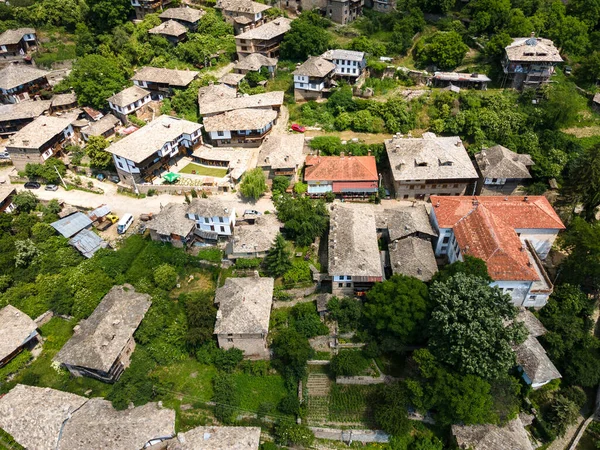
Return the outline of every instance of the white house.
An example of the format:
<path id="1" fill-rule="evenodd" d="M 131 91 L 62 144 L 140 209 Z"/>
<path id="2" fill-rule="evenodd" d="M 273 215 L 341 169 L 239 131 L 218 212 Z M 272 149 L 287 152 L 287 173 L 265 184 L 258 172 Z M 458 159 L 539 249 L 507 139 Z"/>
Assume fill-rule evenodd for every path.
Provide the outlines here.
<path id="1" fill-rule="evenodd" d="M 364 52 L 336 49 L 326 51 L 321 57 L 330 61 L 336 66 L 335 71 L 335 76 L 346 78 L 350 78 L 355 81 L 363 72 L 366 67 L 366 57 Z"/>
<path id="2" fill-rule="evenodd" d="M 311 100 L 321 98 L 325 92 L 329 91 L 332 82 L 332 78 L 336 68 L 335 64 L 321 57 L 310 57 L 293 72 L 294 80 L 294 91 L 296 100 L 306 99 Z"/>
<path id="3" fill-rule="evenodd" d="M 118 93 L 108 98 L 107 100 L 111 109 L 118 118 L 124 123 L 127 121 L 127 116 L 136 113 L 152 100 L 150 91 L 135 85 L 125 89 Z"/>
<path id="4" fill-rule="evenodd" d="M 212 240 L 218 240 L 219 237 L 227 237 L 232 235 L 236 221 L 235 208 L 231 208 L 226 206 L 220 201 L 216 199 L 204 199 L 198 198 L 192 200 L 187 210 L 186 217 L 196 222 L 196 229 L 195 233 L 203 239 Z"/>
<path id="5" fill-rule="evenodd" d="M 540 308 L 544 306 L 553 290 L 553 286 L 541 262 L 548 254 L 559 231 L 566 228 L 545 197 L 495 196 L 467 197 L 431 196 L 432 209 L 430 217 L 434 228 L 439 234 L 435 249 L 436 256 L 447 255 L 450 263 L 463 259 L 465 254 L 485 260 L 493 284 L 512 296 L 513 303 L 517 306 Z"/>
<path id="6" fill-rule="evenodd" d="M 249 108 L 230 111 L 204 118 L 204 125 L 205 131 L 209 134 L 211 142 L 214 146 L 233 146 L 256 147 L 260 146 L 266 136 L 270 133 L 278 115 L 277 111 L 270 109 L 254 109 Z"/>

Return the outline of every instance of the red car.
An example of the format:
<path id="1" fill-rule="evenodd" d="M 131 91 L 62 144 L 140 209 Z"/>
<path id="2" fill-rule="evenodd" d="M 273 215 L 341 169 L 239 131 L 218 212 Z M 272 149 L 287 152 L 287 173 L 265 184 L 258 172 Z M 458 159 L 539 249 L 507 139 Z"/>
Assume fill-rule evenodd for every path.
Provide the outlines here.
<path id="1" fill-rule="evenodd" d="M 306 130 L 307 129 L 303 126 L 296 124 L 292 124 L 291 127 L 292 131 L 298 132 L 300 133 L 304 133 Z"/>

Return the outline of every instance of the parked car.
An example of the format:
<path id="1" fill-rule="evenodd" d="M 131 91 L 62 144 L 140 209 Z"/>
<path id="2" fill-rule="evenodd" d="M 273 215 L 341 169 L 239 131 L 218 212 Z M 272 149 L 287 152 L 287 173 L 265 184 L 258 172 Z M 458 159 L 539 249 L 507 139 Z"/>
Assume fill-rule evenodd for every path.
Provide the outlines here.
<path id="1" fill-rule="evenodd" d="M 108 177 L 109 181 L 110 181 L 116 184 L 120 182 L 120 178 L 117 176 L 116 176 L 113 175 Z"/>
<path id="2" fill-rule="evenodd" d="M 45 190 L 48 191 L 56 191 L 58 190 L 58 186 L 54 184 L 49 184 L 45 186 Z"/>
<path id="3" fill-rule="evenodd" d="M 105 216 L 106 220 L 110 221 L 112 224 L 116 223 L 119 221 L 119 217 L 116 215 L 112 214 L 108 214 Z"/>
<path id="4" fill-rule="evenodd" d="M 118 234 L 125 234 L 125 233 L 132 224 L 134 220 L 133 215 L 128 213 L 127 213 L 120 219 L 117 225 L 117 230 Z"/>
<path id="5" fill-rule="evenodd" d="M 262 215 L 262 213 L 256 210 L 251 210 L 249 209 L 244 211 L 244 215 L 254 215 L 258 216 Z"/>
<path id="6" fill-rule="evenodd" d="M 292 124 L 291 127 L 292 131 L 295 131 L 300 133 L 304 133 L 306 130 L 306 128 L 305 127 L 298 124 Z"/>
<path id="7" fill-rule="evenodd" d="M 0 152 L 0 159 L 10 159 L 10 155 L 9 153 L 4 151 L 5 152 Z"/>
<path id="8" fill-rule="evenodd" d="M 27 182 L 24 184 L 24 188 L 29 189 L 38 189 L 41 187 L 40 183 L 36 182 Z"/>

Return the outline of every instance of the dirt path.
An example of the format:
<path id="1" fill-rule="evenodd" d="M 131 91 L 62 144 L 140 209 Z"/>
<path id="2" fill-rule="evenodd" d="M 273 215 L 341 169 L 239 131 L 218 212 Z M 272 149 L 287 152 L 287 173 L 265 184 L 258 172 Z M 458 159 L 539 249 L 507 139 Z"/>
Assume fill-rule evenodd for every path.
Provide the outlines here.
<path id="1" fill-rule="evenodd" d="M 600 124 L 595 126 L 583 127 L 577 128 L 579 127 L 574 127 L 562 130 L 564 133 L 572 135 L 578 138 L 584 138 L 593 136 L 600 135 Z"/>
<path id="2" fill-rule="evenodd" d="M 391 134 L 359 133 L 351 131 L 333 132 L 328 132 L 312 130 L 307 130 L 305 135 L 309 137 L 322 136 L 336 136 L 343 140 L 349 141 L 354 138 L 358 138 L 362 142 L 368 144 L 383 143 L 385 139 L 393 138 Z"/>

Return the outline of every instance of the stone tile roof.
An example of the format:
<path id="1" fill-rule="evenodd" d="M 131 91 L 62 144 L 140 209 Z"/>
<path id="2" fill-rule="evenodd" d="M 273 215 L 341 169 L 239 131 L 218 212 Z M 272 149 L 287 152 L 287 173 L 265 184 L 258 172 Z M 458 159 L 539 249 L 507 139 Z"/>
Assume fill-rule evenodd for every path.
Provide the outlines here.
<path id="1" fill-rule="evenodd" d="M 88 319 L 83 320 L 75 329 L 74 334 L 53 359 L 59 362 L 70 365 L 108 372 L 141 322 L 151 303 L 149 294 L 137 293 L 132 286 L 127 285 L 114 286 L 105 296 Z"/>
<path id="2" fill-rule="evenodd" d="M 245 74 L 233 73 L 227 73 L 221 77 L 218 81 L 219 83 L 223 83 L 223 84 L 236 86 L 245 78 Z"/>
<path id="3" fill-rule="evenodd" d="M 371 156 L 306 156 L 306 165 L 304 177 L 305 181 L 378 181 L 379 178 L 377 170 L 375 157 Z"/>
<path id="4" fill-rule="evenodd" d="M 53 107 L 57 107 L 70 105 L 77 102 L 77 96 L 73 91 L 68 93 L 59 94 L 52 96 L 51 103 Z"/>
<path id="5" fill-rule="evenodd" d="M 272 247 L 276 237 L 283 225 L 274 214 L 259 216 L 252 225 L 236 225 L 235 232 L 231 242 L 231 249 L 233 254 L 237 254 L 251 252 L 266 252 Z"/>
<path id="6" fill-rule="evenodd" d="M 476 73 L 468 73 L 446 72 L 434 72 L 434 78 L 439 80 L 448 81 L 453 81 L 460 82 L 458 81 L 475 82 L 489 82 L 492 80 L 484 74 Z"/>
<path id="7" fill-rule="evenodd" d="M 200 73 L 196 71 L 148 67 L 149 66 L 138 69 L 132 78 L 132 80 L 139 81 L 143 81 L 155 83 L 166 84 L 176 87 L 187 87 Z"/>
<path id="8" fill-rule="evenodd" d="M 100 398 L 94 398 L 87 401 L 65 424 L 60 439 L 60 450 L 98 449 L 107 450 L 135 450 L 144 448 L 148 442 L 159 439 L 168 439 L 175 435 L 175 410 L 162 408 L 156 403 L 150 403 L 130 409 L 118 411 L 113 408 L 110 402 Z"/>
<path id="9" fill-rule="evenodd" d="M 515 38 L 512 43 L 505 48 L 505 50 L 508 60 L 512 62 L 550 62 L 559 63 L 563 61 L 558 49 L 555 46 L 552 40 L 544 38 L 536 38 L 532 32 L 532 36 L 528 38 Z"/>
<path id="10" fill-rule="evenodd" d="M 600 93 L 597 93 L 593 98 L 593 103 L 598 104 L 600 105 Z"/>
<path id="11" fill-rule="evenodd" d="M 389 249 L 389 254 L 391 266 L 394 274 L 400 274 L 414 277 L 425 282 L 430 281 L 433 276 L 438 270 L 434 252 L 431 242 L 417 237 L 407 237 L 390 244 Z"/>
<path id="12" fill-rule="evenodd" d="M 328 50 L 321 55 L 324 59 L 331 60 L 335 60 L 339 59 L 342 60 L 361 61 L 366 57 L 364 52 L 348 50 L 336 49 Z"/>
<path id="13" fill-rule="evenodd" d="M 150 91 L 147 90 L 136 85 L 126 88 L 120 92 L 108 98 L 107 101 L 117 106 L 124 107 L 129 105 L 150 95 Z"/>
<path id="14" fill-rule="evenodd" d="M 167 450 L 258 450 L 260 441 L 261 430 L 257 427 L 237 427 L 215 426 L 206 426 L 204 427 L 198 427 L 184 433 L 178 434 L 176 442 L 169 443 Z"/>
<path id="15" fill-rule="evenodd" d="M 13 185 L 0 185 L 0 203 L 5 201 L 9 196 L 16 194 L 16 187 Z"/>
<path id="16" fill-rule="evenodd" d="M 199 103 L 199 110 L 201 115 L 216 114 L 238 109 L 257 108 L 267 109 L 272 107 L 279 108 L 283 103 L 284 95 L 284 91 L 274 91 L 261 94 L 240 97 L 224 96 L 219 100 L 209 102 L 205 100 Z"/>
<path id="17" fill-rule="evenodd" d="M 64 422 L 89 399 L 77 395 L 52 389 L 29 386 L 18 384 L 5 395 L 0 398 L 0 427 L 12 436 L 18 443 L 26 448 L 34 450 L 57 450 L 59 437 Z"/>
<path id="18" fill-rule="evenodd" d="M 391 242 L 417 233 L 427 235 L 433 238 L 437 237 L 438 233 L 434 230 L 431 224 L 427 208 L 424 204 L 416 204 L 412 206 L 391 208 L 376 211 L 377 229 L 387 229 L 389 236 Z"/>
<path id="19" fill-rule="evenodd" d="M 160 150 L 168 142 L 174 141 L 183 134 L 190 135 L 201 130 L 202 125 L 197 123 L 166 115 L 162 115 L 133 133 L 114 143 L 105 150 L 111 153 L 123 157 L 136 163 L 140 163 Z"/>
<path id="20" fill-rule="evenodd" d="M 268 333 L 274 285 L 274 278 L 246 277 L 248 278 L 227 278 L 223 287 L 218 288 L 215 297 L 215 303 L 219 305 L 214 331 L 214 334 L 264 334 Z"/>
<path id="21" fill-rule="evenodd" d="M 304 146 L 304 136 L 300 134 L 284 134 L 280 135 L 270 134 L 265 140 L 260 148 L 258 160 L 258 166 L 263 167 L 269 167 L 273 169 L 285 169 L 303 166 L 304 158 L 303 150 Z"/>
<path id="22" fill-rule="evenodd" d="M 17 385 L 7 394 L 0 398 L 0 427 L 11 435 L 21 445 L 32 450 L 77 450 L 84 449 L 123 450 L 142 449 L 150 440 L 170 438 L 175 435 L 175 411 L 168 409 L 164 409 L 155 403 L 149 403 L 143 406 L 121 411 L 115 410 L 108 401 L 98 398 L 89 399 L 81 396 L 53 389 L 21 385 Z"/>
<path id="23" fill-rule="evenodd" d="M 534 450 L 531 442 L 520 418 L 516 418 L 504 426 L 500 427 L 495 425 L 472 425 L 468 426 L 456 425 L 452 425 L 452 432 L 460 449 L 479 450 Z"/>
<path id="24" fill-rule="evenodd" d="M 303 63 L 294 70 L 293 74 L 297 75 L 313 77 L 325 77 L 334 71 L 336 66 L 325 58 L 317 56 L 311 56 Z"/>
<path id="25" fill-rule="evenodd" d="M 191 23 L 195 23 L 199 21 L 201 17 L 206 14 L 205 10 L 187 7 L 178 7 L 176 8 L 170 8 L 163 11 L 159 16 L 160 19 L 167 20 L 179 20 Z"/>
<path id="26" fill-rule="evenodd" d="M 34 119 L 50 109 L 52 102 L 49 100 L 40 100 L 38 101 L 29 100 L 13 104 L 0 105 L 0 122 L 27 119 Z"/>
<path id="27" fill-rule="evenodd" d="M 263 109 L 237 109 L 239 110 L 228 111 L 224 113 L 203 118 L 204 128 L 207 132 L 216 131 L 243 130 L 257 130 L 265 128 L 269 124 L 273 122 L 277 117 L 277 112 L 273 110 Z"/>
<path id="28" fill-rule="evenodd" d="M 383 276 L 377 238 L 375 216 L 373 206 L 366 204 L 341 204 L 335 203 L 331 206 L 330 217 L 329 246 L 328 259 L 328 272 L 330 276 L 336 276 L 349 275 L 353 277 L 366 277 L 371 278 L 375 281 L 380 281 Z"/>
<path id="29" fill-rule="evenodd" d="M 516 346 L 515 350 L 517 362 L 532 383 L 533 384 L 544 383 L 562 377 L 560 373 L 547 355 L 545 350 L 539 342 L 534 336 L 530 335 L 522 344 Z"/>
<path id="30" fill-rule="evenodd" d="M 0 34 L 0 45 L 13 45 L 18 44 L 25 35 L 30 34 L 34 34 L 36 33 L 35 29 L 31 28 L 19 28 L 17 29 L 6 30 L 4 33 Z"/>
<path id="31" fill-rule="evenodd" d="M 15 64 L 13 63 L 0 70 L 0 89 L 8 90 L 45 77 L 47 76 L 49 72 L 31 66 L 22 64 Z"/>
<path id="32" fill-rule="evenodd" d="M 71 119 L 51 116 L 39 116 L 20 130 L 10 138 L 7 148 L 15 147 L 18 148 L 39 149 L 47 142 L 68 128 L 71 123 Z"/>
<path id="33" fill-rule="evenodd" d="M 174 20 L 169 20 L 151 29 L 147 32 L 150 34 L 164 35 L 169 36 L 178 37 L 187 33 L 189 31 L 185 26 Z"/>
<path id="34" fill-rule="evenodd" d="M 236 36 L 236 40 L 240 39 L 243 40 L 271 40 L 284 34 L 290 30 L 292 20 L 284 17 L 280 17 L 272 21 L 250 30 Z"/>
<path id="35" fill-rule="evenodd" d="M 203 104 L 217 102 L 223 99 L 229 99 L 234 98 L 238 95 L 236 89 L 231 87 L 220 84 L 214 84 L 199 88 L 198 95 L 198 102 L 201 108 Z"/>
<path id="36" fill-rule="evenodd" d="M 276 66 L 278 62 L 278 58 L 270 58 L 258 53 L 253 53 L 246 56 L 242 56 L 239 60 L 234 67 L 234 70 L 238 70 L 259 71 L 263 67 Z"/>
<path id="37" fill-rule="evenodd" d="M 187 214 L 192 214 L 201 217 L 229 217 L 233 212 L 220 200 L 216 198 L 209 198 L 205 199 L 199 198 L 192 199 L 187 209 Z"/>
<path id="38" fill-rule="evenodd" d="M 475 155 L 475 159 L 478 167 L 483 177 L 488 178 L 519 179 L 530 179 L 529 167 L 535 164 L 529 154 L 519 154 L 499 145 L 497 145 L 486 149 Z"/>
<path id="39" fill-rule="evenodd" d="M 530 336 L 538 337 L 546 333 L 547 331 L 543 325 L 532 312 L 525 308 L 519 308 L 519 312 L 516 318 L 517 321 L 523 322 L 529 332 Z"/>
<path id="40" fill-rule="evenodd" d="M 152 220 L 148 222 L 147 227 L 150 230 L 154 230 L 157 234 L 169 236 L 173 235 L 185 237 L 189 235 L 195 228 L 196 222 L 186 217 L 187 205 L 179 203 L 169 203 L 164 206 L 158 214 L 154 215 Z"/>
<path id="41" fill-rule="evenodd" d="M 244 13 L 255 14 L 260 13 L 266 10 L 271 8 L 271 6 L 260 3 L 248 0 L 219 0 L 215 7 L 224 11 L 228 11 L 236 13 Z"/>
<path id="42" fill-rule="evenodd" d="M 30 336 L 36 332 L 37 326 L 35 322 L 27 315 L 11 305 L 8 305 L 0 310 L 0 335 L 3 337 L 0 340 L 0 361 L 8 356 L 23 344 Z"/>
<path id="43" fill-rule="evenodd" d="M 99 121 L 90 123 L 86 128 L 82 129 L 83 133 L 89 136 L 100 136 L 102 135 L 111 129 L 115 128 L 116 125 L 120 123 L 120 120 L 110 113 L 102 117 Z"/>
<path id="44" fill-rule="evenodd" d="M 425 133 L 422 138 L 411 138 L 397 137 L 384 141 L 393 176 L 395 181 L 418 180 L 454 180 L 477 179 L 478 175 L 464 146 L 459 137 L 437 137 L 432 133 Z"/>

